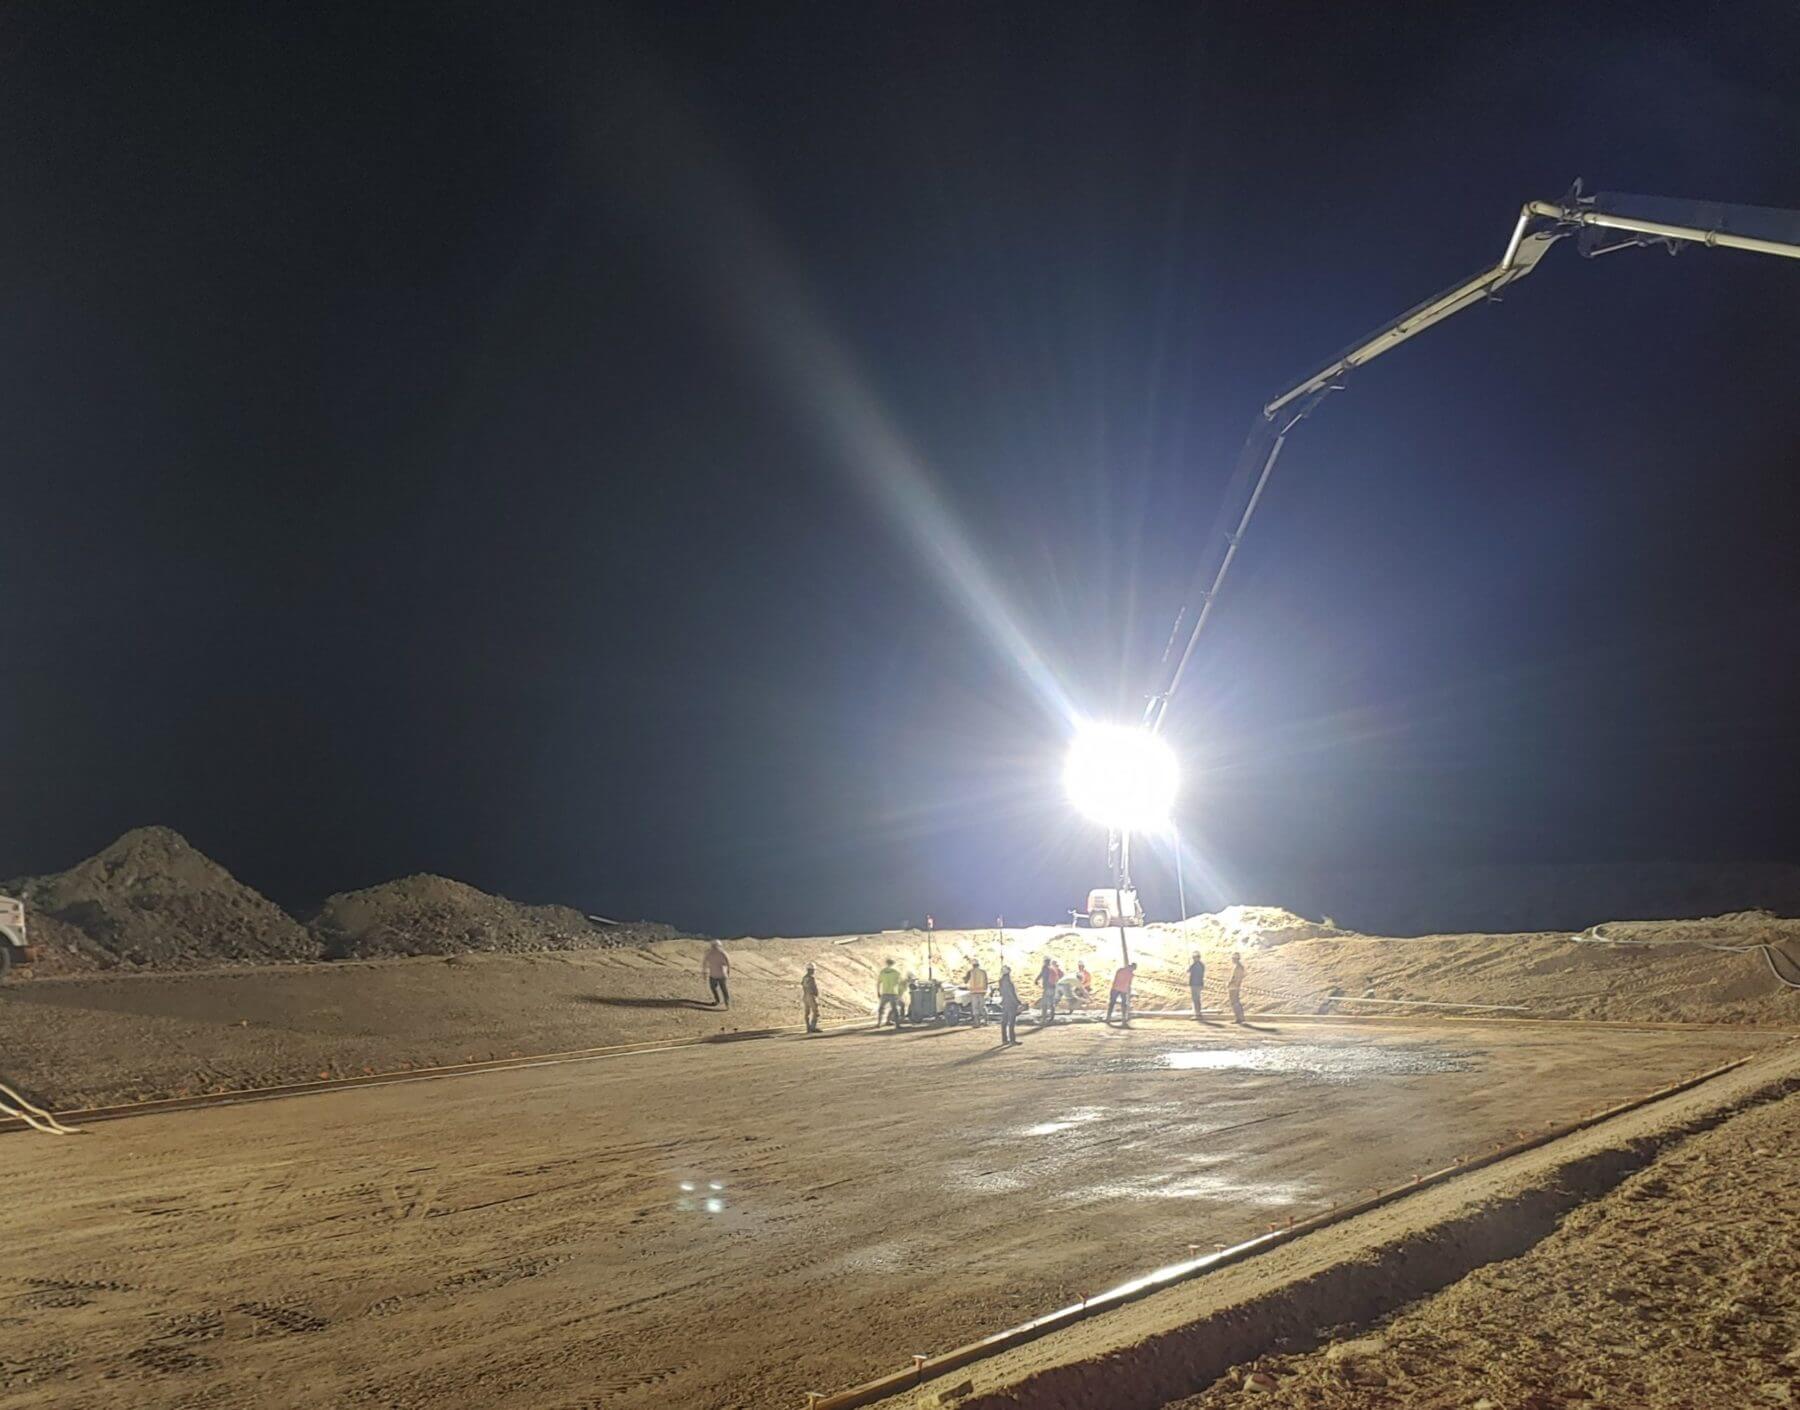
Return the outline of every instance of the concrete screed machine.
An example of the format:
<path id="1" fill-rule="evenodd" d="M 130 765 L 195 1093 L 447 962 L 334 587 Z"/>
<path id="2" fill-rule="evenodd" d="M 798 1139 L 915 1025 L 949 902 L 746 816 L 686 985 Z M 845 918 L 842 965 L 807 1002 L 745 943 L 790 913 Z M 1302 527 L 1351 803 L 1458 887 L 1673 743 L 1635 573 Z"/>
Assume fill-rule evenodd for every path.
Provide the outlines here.
<path id="1" fill-rule="evenodd" d="M 1522 207 L 1499 262 L 1417 305 L 1369 334 L 1322 368 L 1266 403 L 1257 415 L 1239 457 L 1207 549 L 1161 654 L 1158 685 L 1150 694 L 1137 732 L 1152 742 L 1158 736 L 1289 433 L 1333 393 L 1343 389 L 1354 371 L 1466 308 L 1495 299 L 1509 285 L 1531 273 L 1553 244 L 1575 235 L 1581 255 L 1590 259 L 1629 248 L 1662 247 L 1672 255 L 1691 245 L 1800 259 L 1800 211 L 1613 193 L 1584 194 L 1579 181 L 1561 201 L 1529 201 Z M 1144 922 L 1130 870 L 1131 826 L 1108 823 L 1111 886 L 1089 891 L 1086 911 L 1071 911 L 1096 927 L 1119 925 L 1122 954 L 1129 960 L 1125 927 Z M 1116 768 L 1145 768 L 1143 751 L 1115 750 Z M 1180 843 L 1175 846 L 1179 887 Z"/>

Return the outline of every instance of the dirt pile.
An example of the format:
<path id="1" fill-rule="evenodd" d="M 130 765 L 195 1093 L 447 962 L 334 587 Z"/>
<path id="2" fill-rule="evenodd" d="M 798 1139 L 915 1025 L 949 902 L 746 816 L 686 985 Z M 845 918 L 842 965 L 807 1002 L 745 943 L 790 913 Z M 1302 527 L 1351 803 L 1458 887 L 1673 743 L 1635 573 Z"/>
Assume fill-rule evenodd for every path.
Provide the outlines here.
<path id="1" fill-rule="evenodd" d="M 674 928 L 651 922 L 601 925 L 569 906 L 522 904 L 445 877 L 421 874 L 329 897 L 308 926 L 326 957 L 332 959 L 613 948 L 675 938 Z"/>
<path id="2" fill-rule="evenodd" d="M 1329 918 L 1317 923 L 1279 906 L 1238 904 L 1226 907 L 1218 912 L 1194 915 L 1176 927 L 1197 936 L 1222 943 L 1266 948 L 1298 941 L 1341 937 L 1355 933 L 1336 926 Z"/>
<path id="3" fill-rule="evenodd" d="M 3 889 L 24 899 L 30 909 L 32 938 L 47 948 L 47 970 L 128 967 L 174 969 L 233 963 L 268 963 L 318 958 L 319 944 L 287 914 L 166 827 L 133 828 L 97 854 L 60 873 L 11 881 Z"/>

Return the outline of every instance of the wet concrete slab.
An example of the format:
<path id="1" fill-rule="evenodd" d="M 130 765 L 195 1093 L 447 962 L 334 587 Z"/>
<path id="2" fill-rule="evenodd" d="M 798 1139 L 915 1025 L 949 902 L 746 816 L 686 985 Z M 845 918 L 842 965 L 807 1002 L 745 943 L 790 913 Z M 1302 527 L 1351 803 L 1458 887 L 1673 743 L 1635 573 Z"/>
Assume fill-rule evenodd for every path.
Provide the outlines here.
<path id="1" fill-rule="evenodd" d="M 1781 1040 L 1752 1032 L 1666 1033 L 1537 1025 L 1181 1024 L 1166 1020 L 1119 1028 L 1060 1025 L 1002 1051 L 992 1031 L 849 1033 L 712 1046 L 113 1123 L 75 1141 L 9 1138 L 13 1196 L 0 1212 L 1 1288 L 30 1364 L 6 1363 L 8 1403 L 23 1407 L 187 1404 L 548 1406 L 600 1403 L 613 1410 L 791 1404 L 1047 1310 L 1213 1243 L 1227 1243 L 1514 1138 L 1521 1129 L 1578 1116 Z"/>

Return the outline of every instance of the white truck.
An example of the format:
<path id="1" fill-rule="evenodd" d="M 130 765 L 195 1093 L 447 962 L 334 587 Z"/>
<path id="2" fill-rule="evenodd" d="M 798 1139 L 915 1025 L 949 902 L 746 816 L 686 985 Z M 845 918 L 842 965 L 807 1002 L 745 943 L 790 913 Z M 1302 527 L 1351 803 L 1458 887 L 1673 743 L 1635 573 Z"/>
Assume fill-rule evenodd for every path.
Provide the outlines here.
<path id="1" fill-rule="evenodd" d="M 27 942 L 25 905 L 22 901 L 0 894 L 0 981 L 15 965 L 29 965 L 37 959 L 37 949 Z"/>

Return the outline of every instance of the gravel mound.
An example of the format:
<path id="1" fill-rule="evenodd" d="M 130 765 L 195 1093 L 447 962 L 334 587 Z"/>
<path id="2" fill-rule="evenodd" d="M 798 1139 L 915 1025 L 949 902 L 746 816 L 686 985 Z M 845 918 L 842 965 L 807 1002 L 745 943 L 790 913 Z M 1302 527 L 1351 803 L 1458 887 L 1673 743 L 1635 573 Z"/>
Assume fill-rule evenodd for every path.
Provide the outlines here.
<path id="1" fill-rule="evenodd" d="M 11 881 L 3 889 L 27 901 L 32 938 L 47 947 L 47 969 L 118 968 L 184 969 L 227 963 L 266 963 L 317 959 L 320 946 L 300 925 L 260 893 L 246 886 L 170 828 L 150 827 L 130 830 L 99 853 L 60 873 Z"/>
<path id="2" fill-rule="evenodd" d="M 328 898 L 308 926 L 327 958 L 371 958 L 395 956 L 613 948 L 675 938 L 677 932 L 669 926 L 648 922 L 601 924 L 566 906 L 522 904 L 438 875 L 420 874 Z"/>

